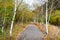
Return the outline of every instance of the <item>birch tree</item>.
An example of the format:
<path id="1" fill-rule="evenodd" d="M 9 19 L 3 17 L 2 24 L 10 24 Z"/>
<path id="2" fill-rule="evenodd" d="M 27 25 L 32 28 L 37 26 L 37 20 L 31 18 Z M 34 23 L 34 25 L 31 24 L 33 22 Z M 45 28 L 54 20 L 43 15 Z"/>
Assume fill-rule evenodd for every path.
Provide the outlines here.
<path id="1" fill-rule="evenodd" d="M 0 7 L 0 18 L 1 28 L 3 30 L 1 30 L 3 34 L 4 27 L 5 19 L 4 17 L 6 16 L 4 15 L 5 13 L 5 9 L 4 5 L 5 1 L 1 0 L 0 3 L 1 4 Z"/>
<path id="2" fill-rule="evenodd" d="M 50 20 L 50 17 L 52 13 L 54 10 L 55 9 L 59 6 L 57 6 L 58 4 L 58 0 L 49 0 L 50 5 L 49 6 L 49 13 L 48 24 Z"/>
<path id="3" fill-rule="evenodd" d="M 14 9 L 14 13 L 11 24 L 10 32 L 10 36 L 12 36 L 12 32 L 14 21 L 16 14 L 16 12 L 18 8 L 21 4 L 23 0 L 20 0 L 22 1 L 18 3 L 20 4 L 16 4 L 17 2 L 17 0 L 14 0 L 14 6 L 15 4 Z"/>
<path id="4" fill-rule="evenodd" d="M 47 1 L 46 4 L 46 32 L 48 35 L 48 0 L 45 1 Z"/>
<path id="5" fill-rule="evenodd" d="M 44 23 L 43 18 L 44 16 L 43 11 L 44 13 L 43 8 L 43 4 L 41 7 L 41 23 L 43 24 Z"/>
<path id="6" fill-rule="evenodd" d="M 52 2 L 50 7 L 49 16 L 48 22 L 49 24 L 51 14 L 53 10 L 54 2 L 54 0 L 52 0 Z"/>

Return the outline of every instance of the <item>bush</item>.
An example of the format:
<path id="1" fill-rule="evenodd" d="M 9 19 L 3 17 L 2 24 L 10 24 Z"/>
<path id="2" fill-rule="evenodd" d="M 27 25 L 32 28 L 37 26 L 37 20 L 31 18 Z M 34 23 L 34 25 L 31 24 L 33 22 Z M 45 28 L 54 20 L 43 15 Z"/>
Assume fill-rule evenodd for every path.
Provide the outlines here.
<path id="1" fill-rule="evenodd" d="M 60 26 L 60 10 L 56 10 L 54 14 L 53 12 L 50 18 L 50 23 L 56 25 Z"/>

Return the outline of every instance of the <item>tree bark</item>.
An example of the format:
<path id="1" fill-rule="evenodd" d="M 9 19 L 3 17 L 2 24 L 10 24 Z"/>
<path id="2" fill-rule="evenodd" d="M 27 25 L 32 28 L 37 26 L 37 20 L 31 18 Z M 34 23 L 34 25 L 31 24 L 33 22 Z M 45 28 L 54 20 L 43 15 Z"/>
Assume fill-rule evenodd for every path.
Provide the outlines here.
<path id="1" fill-rule="evenodd" d="M 54 0 L 52 0 L 52 3 L 50 9 L 49 18 L 48 22 L 49 24 L 51 14 L 53 10 Z"/>
<path id="2" fill-rule="evenodd" d="M 41 13 L 41 23 L 43 24 L 44 23 L 43 20 L 44 15 L 43 14 L 43 6 L 42 4 Z"/>
<path id="3" fill-rule="evenodd" d="M 14 14 L 12 20 L 10 31 L 10 36 L 12 36 L 12 32 L 14 21 L 16 14 L 17 9 L 21 4 L 23 0 L 21 0 L 21 1 L 18 6 L 16 4 L 17 0 L 14 0 L 15 7 L 14 8 Z"/>
<path id="4" fill-rule="evenodd" d="M 48 35 L 48 2 L 46 2 L 46 32 Z"/>

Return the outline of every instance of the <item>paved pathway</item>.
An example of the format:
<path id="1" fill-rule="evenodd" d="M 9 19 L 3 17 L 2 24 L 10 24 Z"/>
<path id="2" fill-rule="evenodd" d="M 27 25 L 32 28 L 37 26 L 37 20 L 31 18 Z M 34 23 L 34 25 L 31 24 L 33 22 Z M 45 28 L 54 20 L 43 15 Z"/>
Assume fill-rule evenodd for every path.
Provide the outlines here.
<path id="1" fill-rule="evenodd" d="M 39 29 L 34 26 L 36 25 L 29 25 L 24 32 L 23 32 L 18 40 L 44 40 L 43 37 L 44 39 L 43 34 Z"/>

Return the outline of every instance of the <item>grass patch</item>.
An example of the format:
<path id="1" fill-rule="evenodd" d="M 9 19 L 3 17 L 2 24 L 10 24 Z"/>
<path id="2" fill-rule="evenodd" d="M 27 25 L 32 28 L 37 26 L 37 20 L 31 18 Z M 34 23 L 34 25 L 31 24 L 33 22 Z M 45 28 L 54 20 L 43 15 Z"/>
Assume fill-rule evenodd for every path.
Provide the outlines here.
<path id="1" fill-rule="evenodd" d="M 5 29 L 3 33 L 2 33 L 0 28 L 0 40 L 8 40 L 6 39 L 11 40 L 16 40 L 17 37 L 20 32 L 23 31 L 23 30 L 27 24 L 21 25 L 23 24 L 18 23 L 16 24 L 15 24 L 13 28 L 13 33 L 11 38 L 10 35 L 10 28 L 7 28 L 6 31 Z"/>

